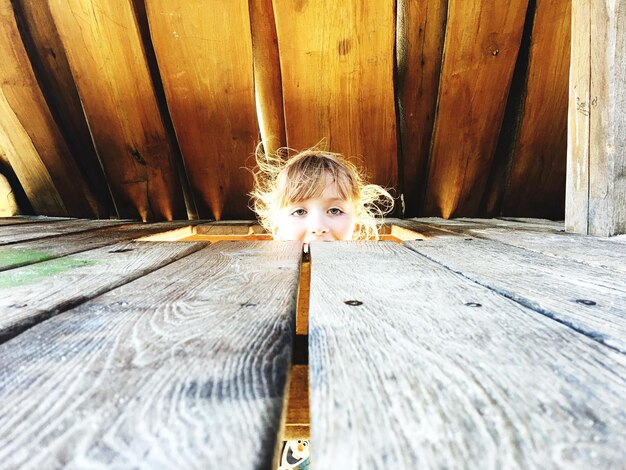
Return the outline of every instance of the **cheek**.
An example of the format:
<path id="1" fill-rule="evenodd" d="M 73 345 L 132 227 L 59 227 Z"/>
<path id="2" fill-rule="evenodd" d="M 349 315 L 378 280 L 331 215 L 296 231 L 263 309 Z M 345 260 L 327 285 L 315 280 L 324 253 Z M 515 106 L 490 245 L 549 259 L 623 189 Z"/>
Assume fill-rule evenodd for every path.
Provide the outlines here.
<path id="1" fill-rule="evenodd" d="M 343 218 L 336 223 L 334 229 L 336 238 L 339 240 L 351 240 L 354 232 L 356 219 L 352 216 Z"/>
<path id="2" fill-rule="evenodd" d="M 275 239 L 280 240 L 295 240 L 299 239 L 302 231 L 302 224 L 301 219 L 292 217 L 287 215 L 279 217 Z"/>

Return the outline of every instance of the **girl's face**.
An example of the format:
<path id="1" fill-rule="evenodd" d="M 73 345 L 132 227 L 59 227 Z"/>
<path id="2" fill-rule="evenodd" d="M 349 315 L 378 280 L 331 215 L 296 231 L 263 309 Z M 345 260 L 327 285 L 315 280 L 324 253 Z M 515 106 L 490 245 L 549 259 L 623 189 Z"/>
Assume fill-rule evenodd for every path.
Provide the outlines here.
<path id="1" fill-rule="evenodd" d="M 327 241 L 336 240 L 352 240 L 356 222 L 356 209 L 354 201 L 340 198 L 335 183 L 327 184 L 322 194 L 318 197 L 308 199 L 289 205 L 281 210 L 278 219 L 278 227 L 275 239 L 280 240 L 298 240 L 306 243 L 319 240 Z"/>

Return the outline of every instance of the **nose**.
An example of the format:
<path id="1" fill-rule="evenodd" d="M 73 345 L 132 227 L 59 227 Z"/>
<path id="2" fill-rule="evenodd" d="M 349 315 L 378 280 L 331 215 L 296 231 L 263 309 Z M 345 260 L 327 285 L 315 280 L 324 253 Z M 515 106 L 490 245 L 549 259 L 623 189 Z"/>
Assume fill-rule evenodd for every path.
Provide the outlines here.
<path id="1" fill-rule="evenodd" d="M 316 235 L 324 235 L 329 231 L 326 223 L 323 217 L 319 215 L 317 215 L 310 218 L 309 223 L 309 233 Z"/>

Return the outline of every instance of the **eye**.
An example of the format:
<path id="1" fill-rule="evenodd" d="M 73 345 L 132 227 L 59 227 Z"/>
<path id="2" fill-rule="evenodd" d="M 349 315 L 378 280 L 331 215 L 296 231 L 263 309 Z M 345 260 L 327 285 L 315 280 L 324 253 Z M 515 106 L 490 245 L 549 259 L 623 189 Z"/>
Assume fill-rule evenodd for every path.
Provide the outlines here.
<path id="1" fill-rule="evenodd" d="M 306 214 L 306 211 L 303 209 L 295 209 L 290 215 L 298 217 L 302 216 Z"/>
<path id="2" fill-rule="evenodd" d="M 327 211 L 327 212 L 332 215 L 340 215 L 344 213 L 340 208 L 332 208 Z"/>

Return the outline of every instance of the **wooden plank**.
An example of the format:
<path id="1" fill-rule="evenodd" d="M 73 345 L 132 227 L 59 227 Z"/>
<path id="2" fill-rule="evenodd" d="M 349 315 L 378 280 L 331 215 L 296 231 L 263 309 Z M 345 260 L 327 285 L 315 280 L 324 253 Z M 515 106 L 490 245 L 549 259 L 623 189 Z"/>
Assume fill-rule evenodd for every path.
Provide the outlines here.
<path id="1" fill-rule="evenodd" d="M 141 223 L 136 224 L 130 223 L 65 234 L 52 239 L 46 238 L 27 241 L 0 246 L 0 271 L 27 265 L 113 244 L 118 242 L 131 240 L 163 232 L 169 232 L 177 228 L 189 227 L 193 223 L 185 222 L 172 222 L 145 224 Z M 153 241 L 167 241 L 165 240 L 149 240 Z"/>
<path id="2" fill-rule="evenodd" d="M 486 186 L 520 44 L 528 1 L 509 2 L 505 0 L 489 2 L 458 0 L 449 0 L 442 69 L 439 88 L 438 106 L 429 165 L 427 188 L 424 211 L 428 215 L 440 215 L 446 218 L 463 215 L 469 216 L 476 215 Z"/>
<path id="3" fill-rule="evenodd" d="M 532 32 L 527 75 L 519 120 L 519 130 L 516 136 L 515 149 L 510 169 L 508 186 L 503 196 L 501 213 L 509 215 L 529 215 L 550 218 L 563 218 L 566 171 L 568 87 L 571 32 L 571 0 L 538 0 L 536 4 Z"/>
<path id="4" fill-rule="evenodd" d="M 624 442 L 626 426 L 622 397 L 626 395 L 626 357 L 466 279 L 425 258 L 409 253 L 404 246 L 388 242 L 311 243 L 312 281 L 310 319 L 310 352 L 312 460 L 317 468 L 357 468 L 378 469 L 401 468 L 603 468 L 620 467 L 626 457 Z"/>
<path id="5" fill-rule="evenodd" d="M 93 216 L 96 212 L 92 206 L 94 198 L 83 179 L 64 139 L 48 107 L 23 44 L 10 0 L 0 0 L 0 55 L 3 64 L 0 68 L 0 152 L 5 154 L 36 213 L 47 215 L 83 217 Z"/>
<path id="6" fill-rule="evenodd" d="M 131 242 L 118 243 L 68 256 L 42 262 L 0 273 L 0 311 L 4 312 L 0 320 L 0 343 L 10 339 L 36 324 L 95 297 L 134 280 L 204 247 L 205 243 Z"/>
<path id="7" fill-rule="evenodd" d="M 185 205 L 174 164 L 171 145 L 161 117 L 133 9 L 131 0 L 76 0 L 60 1 L 48 0 L 48 4 L 66 54 L 95 143 L 120 217 L 147 220 L 172 220 L 186 217 Z"/>
<path id="8" fill-rule="evenodd" d="M 408 228 L 413 223 L 418 225 L 423 224 L 427 224 L 444 228 L 456 227 L 460 229 L 498 227 L 516 230 L 523 230 L 552 232 L 564 232 L 564 227 L 563 222 L 558 222 L 541 219 L 530 219 L 520 220 L 492 218 L 493 219 L 467 218 L 443 219 L 435 217 L 424 217 L 422 218 L 415 218 L 402 220 Z"/>
<path id="9" fill-rule="evenodd" d="M 405 208 L 402 216 L 417 216 L 422 207 L 427 174 L 427 167 L 436 110 L 440 74 L 447 12 L 447 0 L 416 2 L 401 0 L 397 3 L 396 57 L 397 99 L 402 160 L 403 191 Z"/>
<path id="10" fill-rule="evenodd" d="M 88 186 L 93 197 L 91 204 L 97 218 L 108 218 L 116 215 L 108 186 L 93 142 L 68 61 L 47 3 L 40 0 L 16 0 L 13 4 L 26 48 L 46 100 L 63 136 L 78 170 Z M 79 175 L 71 174 L 71 182 Z"/>
<path id="11" fill-rule="evenodd" d="M 626 276 L 611 270 L 582 264 L 576 261 L 549 256 L 493 241 L 464 237 L 454 237 L 445 239 L 431 239 L 404 243 L 410 248 L 462 275 L 534 310 L 558 321 L 602 343 L 626 353 Z"/>
<path id="12" fill-rule="evenodd" d="M 71 220 L 67 218 L 51 217 L 42 216 L 44 217 L 30 216 L 11 216 L 7 217 L 0 217 L 0 226 L 13 225 L 35 223 L 41 223 L 58 221 L 63 220 Z"/>
<path id="13" fill-rule="evenodd" d="M 0 375 L 0 459 L 5 466 L 145 467 L 232 468 L 250 469 L 269 468 L 279 424 L 294 327 L 295 300 L 301 244 L 297 242 L 220 242 L 38 325 L 0 347 L 0 363 L 13 365 Z"/>
<path id="14" fill-rule="evenodd" d="M 300 150 L 316 145 L 324 138 L 323 147 L 351 158 L 360 158 L 373 183 L 397 188 L 398 176 L 396 130 L 393 82 L 395 23 L 394 2 L 328 2 L 324 0 L 273 0 L 280 57 L 288 147 Z"/>
<path id="15" fill-rule="evenodd" d="M 270 153 L 275 153 L 278 149 L 287 145 L 282 91 L 283 87 L 280 66 L 280 57 L 278 47 L 278 42 L 272 0 L 258 0 L 249 2 L 254 72 L 255 96 L 258 122 L 264 151 Z"/>
<path id="16" fill-rule="evenodd" d="M 54 222 L 35 223 L 31 224 L 12 226 L 0 226 L 0 245 L 6 245 L 25 241 L 57 236 L 63 235 L 106 227 L 120 225 L 130 222 L 122 220 L 82 220 L 74 219 L 72 220 L 61 220 Z"/>
<path id="17" fill-rule="evenodd" d="M 193 2 L 182 0 L 147 0 L 146 5 L 151 35 L 170 111 L 200 216 L 206 218 L 251 218 L 247 194 L 252 188 L 251 172 L 245 170 L 246 163 L 258 140 L 258 127 L 256 119 L 250 23 L 247 0 L 224 2 L 220 0 Z"/>

